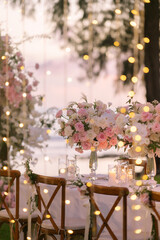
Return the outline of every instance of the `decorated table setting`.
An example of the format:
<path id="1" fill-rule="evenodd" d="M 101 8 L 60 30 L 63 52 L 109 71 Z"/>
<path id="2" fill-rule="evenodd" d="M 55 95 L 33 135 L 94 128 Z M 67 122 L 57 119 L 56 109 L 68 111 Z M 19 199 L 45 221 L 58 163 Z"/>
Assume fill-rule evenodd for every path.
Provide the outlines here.
<path id="1" fill-rule="evenodd" d="M 59 161 L 59 176 L 67 179 L 66 198 L 66 215 L 70 216 L 79 217 L 85 222 L 85 240 L 88 239 L 88 235 L 90 223 L 90 206 L 89 197 L 87 193 L 87 188 L 95 185 L 127 187 L 130 191 L 127 200 L 127 230 L 129 239 L 147 239 L 153 234 L 154 224 L 152 206 L 150 197 L 153 189 L 156 192 L 160 192 L 160 188 L 154 179 L 156 172 L 155 155 L 159 156 L 160 152 L 160 104 L 157 102 L 142 104 L 130 100 L 128 106 L 118 107 L 116 111 L 111 110 L 111 104 L 107 105 L 98 100 L 93 103 L 88 103 L 87 99 L 84 95 L 83 102 L 79 103 L 74 102 L 69 104 L 67 108 L 58 111 L 56 116 L 59 124 L 60 124 L 59 135 L 63 136 L 66 140 L 67 145 L 74 147 L 75 145 L 75 150 L 81 154 L 84 151 L 90 151 L 89 166 L 91 172 L 87 175 L 80 175 L 78 167 L 76 163 L 76 159 L 68 160 L 66 157 L 63 162 Z M 110 149 L 112 146 L 118 149 L 123 148 L 128 151 L 128 161 L 123 159 L 118 161 L 113 165 L 108 165 L 108 175 L 100 175 L 96 174 L 98 161 L 97 152 Z M 147 175 L 143 175 L 141 179 L 135 181 L 135 166 L 129 163 L 129 157 L 137 159 L 140 163 L 144 159 L 146 159 L 146 171 Z M 122 238 L 121 231 L 118 230 L 121 223 L 120 212 L 121 214 L 121 203 L 115 210 L 111 224 L 114 230 L 118 235 L 118 239 Z M 101 204 L 102 211 L 109 209 L 113 201 L 113 196 L 95 196 Z M 109 238 L 107 231 L 104 231 L 105 237 Z M 46 186 L 48 194 L 49 188 Z M 21 203 L 25 201 L 21 199 Z M 58 217 L 55 212 L 55 217 Z M 99 223 L 97 220 L 97 227 Z M 24 194 L 22 198 L 26 195 Z"/>

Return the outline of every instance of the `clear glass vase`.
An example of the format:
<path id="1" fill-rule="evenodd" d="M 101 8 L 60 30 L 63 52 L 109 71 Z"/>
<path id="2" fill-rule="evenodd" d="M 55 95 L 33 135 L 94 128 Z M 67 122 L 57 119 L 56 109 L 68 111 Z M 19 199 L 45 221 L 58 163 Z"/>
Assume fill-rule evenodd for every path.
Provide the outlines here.
<path id="1" fill-rule="evenodd" d="M 91 180 L 95 180 L 96 178 L 97 163 L 98 162 L 97 155 L 97 151 L 95 150 L 93 151 L 91 151 L 90 156 L 89 167 L 91 171 L 90 174 L 90 178 Z"/>
<path id="2" fill-rule="evenodd" d="M 148 157 L 147 155 L 147 164 L 146 171 L 148 178 L 149 178 L 151 187 L 154 188 L 156 185 L 156 180 L 155 182 L 154 178 L 156 174 L 156 163 L 155 156 L 151 157 Z"/>

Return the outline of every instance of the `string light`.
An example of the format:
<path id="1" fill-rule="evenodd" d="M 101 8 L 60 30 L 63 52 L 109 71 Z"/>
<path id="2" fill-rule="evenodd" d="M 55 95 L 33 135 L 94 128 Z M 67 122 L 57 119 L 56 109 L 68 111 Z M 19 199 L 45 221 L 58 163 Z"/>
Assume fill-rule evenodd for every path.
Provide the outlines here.
<path id="1" fill-rule="evenodd" d="M 120 9 L 115 9 L 115 13 L 118 15 L 120 15 L 122 13 Z"/>
<path id="2" fill-rule="evenodd" d="M 144 67 L 143 70 L 144 73 L 149 73 L 149 68 L 148 67 Z"/>
<path id="3" fill-rule="evenodd" d="M 44 159 L 45 161 L 49 161 L 50 160 L 49 156 L 45 156 Z"/>
<path id="4" fill-rule="evenodd" d="M 24 126 L 23 122 L 22 124 L 21 122 L 19 125 L 20 128 L 23 128 Z"/>
<path id="5" fill-rule="evenodd" d="M 120 148 L 124 146 L 124 142 L 123 141 L 119 141 L 118 144 L 118 145 Z"/>
<path id="6" fill-rule="evenodd" d="M 67 231 L 69 234 L 73 234 L 73 229 L 72 231 L 71 229 Z"/>
<path id="7" fill-rule="evenodd" d="M 122 81 L 126 81 L 127 78 L 126 75 L 121 75 L 120 78 Z"/>
<path id="8" fill-rule="evenodd" d="M 28 235 L 27 240 L 31 240 L 31 236 L 30 238 Z"/>
<path id="9" fill-rule="evenodd" d="M 132 208 L 134 210 L 139 210 L 141 207 L 141 205 L 133 205 Z"/>
<path id="10" fill-rule="evenodd" d="M 139 14 L 137 10 L 133 9 L 132 8 L 131 13 L 134 15 L 138 15 Z"/>
<path id="11" fill-rule="evenodd" d="M 144 112 L 149 112 L 150 110 L 149 106 L 144 106 L 143 109 Z"/>
<path id="12" fill-rule="evenodd" d="M 141 220 L 141 216 L 137 216 L 133 219 L 136 221 L 140 221 Z"/>
<path id="13" fill-rule="evenodd" d="M 133 201 L 137 199 L 137 198 L 136 194 L 132 194 L 130 198 L 132 201 L 133 199 Z"/>
<path id="14" fill-rule="evenodd" d="M 133 57 L 129 57 L 128 60 L 130 63 L 134 63 L 135 62 L 135 58 Z"/>
<path id="15" fill-rule="evenodd" d="M 24 99 L 25 98 L 27 97 L 27 93 L 24 92 L 22 95 Z"/>
<path id="16" fill-rule="evenodd" d="M 7 80 L 5 83 L 5 86 L 9 86 L 9 82 Z"/>
<path id="17" fill-rule="evenodd" d="M 147 175 L 143 175 L 142 178 L 142 180 L 148 180 L 148 176 Z"/>
<path id="18" fill-rule="evenodd" d="M 24 149 L 21 149 L 20 152 L 20 154 L 24 154 Z"/>
<path id="19" fill-rule="evenodd" d="M 47 70 L 46 73 L 46 75 L 50 76 L 51 75 L 51 71 L 49 70 Z"/>
<path id="20" fill-rule="evenodd" d="M 89 56 L 88 55 L 84 55 L 83 58 L 83 59 L 87 61 L 88 59 L 89 61 Z"/>
<path id="21" fill-rule="evenodd" d="M 93 213 L 98 216 L 99 214 L 100 216 L 100 211 L 98 210 L 97 210 Z"/>
<path id="22" fill-rule="evenodd" d="M 130 21 L 130 25 L 133 27 L 136 27 L 137 25 L 135 21 Z"/>
<path id="23" fill-rule="evenodd" d="M 144 3 L 150 3 L 150 0 L 144 0 Z"/>
<path id="24" fill-rule="evenodd" d="M 137 164 L 135 165 L 140 165 L 142 163 L 142 159 L 138 158 L 137 158 L 135 163 Z"/>
<path id="25" fill-rule="evenodd" d="M 128 95 L 130 96 L 128 97 L 132 97 L 136 94 L 135 93 L 134 91 L 129 91 Z"/>
<path id="26" fill-rule="evenodd" d="M 135 117 L 135 113 L 134 112 L 130 112 L 129 115 L 130 118 L 134 118 Z"/>
<path id="27" fill-rule="evenodd" d="M 29 183 L 27 182 L 29 181 L 25 180 L 23 182 L 25 185 Z"/>
<path id="28" fill-rule="evenodd" d="M 137 146 L 135 149 L 136 152 L 141 152 L 141 150 L 142 150 L 140 146 Z"/>
<path id="29" fill-rule="evenodd" d="M 114 46 L 119 47 L 120 45 L 119 41 L 114 41 Z"/>
<path id="30" fill-rule="evenodd" d="M 131 79 L 131 80 L 134 84 L 137 83 L 138 79 L 136 76 L 133 76 Z"/>
<path id="31" fill-rule="evenodd" d="M 11 218 L 10 223 L 15 223 L 15 221 L 16 220 L 12 219 Z"/>
<path id="32" fill-rule="evenodd" d="M 7 196 L 8 194 L 8 192 L 4 192 L 4 195 Z"/>
<path id="33" fill-rule="evenodd" d="M 130 129 L 131 132 L 136 132 L 137 131 L 137 127 L 135 126 L 131 126 Z"/>
<path id="34" fill-rule="evenodd" d="M 120 110 L 120 111 L 122 114 L 126 113 L 126 108 L 124 107 L 123 106 Z"/>
<path id="35" fill-rule="evenodd" d="M 6 115 L 9 116 L 10 115 L 10 111 L 6 111 Z"/>
<path id="36" fill-rule="evenodd" d="M 5 137 L 3 137 L 3 141 L 6 142 L 7 142 L 7 138 Z"/>
<path id="37" fill-rule="evenodd" d="M 87 182 L 86 186 L 87 184 L 87 187 L 92 187 L 92 183 L 91 182 Z"/>
<path id="38" fill-rule="evenodd" d="M 93 25 L 97 25 L 98 23 L 98 22 L 95 18 L 92 22 Z"/>
<path id="39" fill-rule="evenodd" d="M 136 186 L 142 186 L 142 184 L 143 184 L 141 180 L 137 180 L 136 182 Z"/>
<path id="40" fill-rule="evenodd" d="M 48 128 L 46 131 L 47 134 L 50 134 L 51 132 L 50 128 L 49 130 Z"/>
<path id="41" fill-rule="evenodd" d="M 29 210 L 27 208 L 23 208 L 23 212 L 27 212 Z"/>
<path id="42" fill-rule="evenodd" d="M 1 59 L 4 60 L 6 59 L 6 56 L 2 56 Z"/>
<path id="43" fill-rule="evenodd" d="M 137 229 L 134 231 L 135 234 L 139 234 L 143 231 L 141 229 Z"/>
<path id="44" fill-rule="evenodd" d="M 3 170 L 6 170 L 4 171 L 8 170 L 8 167 L 7 166 L 3 166 Z"/>
<path id="45" fill-rule="evenodd" d="M 43 191 L 46 195 L 48 193 L 48 189 L 44 189 Z"/>
<path id="46" fill-rule="evenodd" d="M 120 206 L 116 206 L 115 209 L 115 211 L 120 211 L 121 209 L 121 207 Z"/>
<path id="47" fill-rule="evenodd" d="M 150 41 L 151 40 L 147 37 L 144 37 L 143 40 L 145 43 L 149 43 Z"/>
<path id="48" fill-rule="evenodd" d="M 68 54 L 71 50 L 70 47 L 66 47 L 65 50 Z"/>
<path id="49" fill-rule="evenodd" d="M 70 204 L 70 200 L 65 200 L 65 202 L 68 206 Z"/>
<path id="50" fill-rule="evenodd" d="M 139 50 L 143 50 L 144 48 L 142 44 L 139 43 L 136 45 Z"/>
<path id="51" fill-rule="evenodd" d="M 46 218 L 49 219 L 51 217 L 50 214 L 46 214 Z"/>
<path id="52" fill-rule="evenodd" d="M 70 82 L 68 83 L 72 82 L 72 78 L 70 77 L 68 77 L 67 80 L 67 82 Z"/>
<path id="53" fill-rule="evenodd" d="M 20 69 L 23 70 L 24 70 L 24 66 L 21 66 Z"/>
<path id="54" fill-rule="evenodd" d="M 136 141 L 141 141 L 142 137 L 140 135 L 136 135 L 135 138 Z"/>

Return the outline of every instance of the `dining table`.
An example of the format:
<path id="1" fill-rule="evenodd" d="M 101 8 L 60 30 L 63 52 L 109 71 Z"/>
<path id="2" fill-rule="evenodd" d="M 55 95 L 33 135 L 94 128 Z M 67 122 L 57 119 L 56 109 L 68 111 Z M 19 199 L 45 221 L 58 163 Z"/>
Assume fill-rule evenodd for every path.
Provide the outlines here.
<path id="1" fill-rule="evenodd" d="M 151 209 L 148 208 L 141 203 L 140 199 L 136 197 L 131 198 L 130 193 L 127 198 L 127 240 L 144 240 L 149 238 L 151 233 L 152 226 L 151 213 Z M 67 218 L 72 218 L 76 224 L 76 219 L 81 219 L 85 224 L 86 228 L 88 227 L 90 218 L 89 215 L 90 214 L 89 207 L 89 197 L 81 194 L 78 187 L 69 182 L 66 187 L 66 204 L 65 208 Z M 118 240 L 122 240 L 122 202 L 120 202 L 114 212 L 113 215 L 109 221 L 109 225 L 114 232 L 118 239 Z M 25 179 L 21 176 L 20 187 L 20 211 L 23 211 L 28 208 L 27 200 L 30 195 L 30 192 L 34 192 L 33 188 L 28 184 L 27 185 Z M 106 195 L 95 194 L 95 198 L 99 204 L 101 212 L 106 212 L 112 207 L 113 203 L 115 197 Z M 54 203 L 51 207 L 51 211 L 56 221 L 60 218 L 60 191 L 54 201 Z M 104 186 L 119 186 L 116 184 L 112 183 L 107 180 L 106 175 L 99 174 L 93 184 Z M 51 194 L 53 186 L 44 184 L 45 185 L 41 186 L 46 201 L 48 200 Z M 101 236 L 101 238 L 106 240 L 111 238 L 107 230 L 105 229 Z M 153 190 L 160 193 L 160 185 L 157 185 Z M 83 180 L 87 182 L 89 179 L 83 176 Z M 100 222 L 97 217 L 97 227 L 99 226 Z M 129 188 L 127 184 L 122 185 Z M 31 214 L 37 214 L 36 211 Z M 159 203 L 158 209 L 160 209 L 160 204 Z"/>

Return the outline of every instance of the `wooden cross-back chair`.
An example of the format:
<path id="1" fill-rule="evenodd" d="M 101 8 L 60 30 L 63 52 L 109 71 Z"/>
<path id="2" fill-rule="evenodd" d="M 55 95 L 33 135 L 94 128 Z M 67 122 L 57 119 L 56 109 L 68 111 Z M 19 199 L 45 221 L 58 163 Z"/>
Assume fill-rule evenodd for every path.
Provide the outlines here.
<path id="1" fill-rule="evenodd" d="M 99 213 L 99 215 L 95 217 L 97 218 L 98 216 L 102 220 L 102 224 L 99 229 L 99 230 L 93 232 L 93 239 L 97 240 L 101 238 L 100 237 L 102 233 L 105 228 L 107 229 L 110 235 L 114 240 L 118 240 L 113 231 L 110 227 L 108 223 L 109 220 L 114 212 L 116 207 L 122 198 L 123 200 L 123 212 L 122 216 L 123 216 L 122 222 L 122 226 L 123 232 L 122 231 L 123 236 L 123 240 L 127 240 L 127 196 L 129 192 L 127 188 L 121 187 L 110 187 L 104 186 L 94 185 L 90 188 L 88 188 L 91 202 L 92 206 L 94 209 L 94 211 L 98 211 Z M 100 206 L 98 205 L 98 201 L 95 200 L 94 194 L 97 194 L 114 196 L 116 197 L 115 201 L 114 201 L 112 206 L 106 216 L 100 211 Z M 106 204 L 107 206 L 107 201 Z"/>
<path id="2" fill-rule="evenodd" d="M 38 202 L 38 207 L 41 213 L 41 217 L 38 217 L 38 234 L 37 239 L 45 239 L 45 236 L 48 235 L 53 239 L 57 239 L 55 235 L 60 235 L 60 239 L 62 240 L 66 239 L 67 234 L 67 230 L 72 230 L 73 235 L 76 234 L 84 234 L 84 222 L 82 227 L 81 228 L 82 224 L 79 224 L 81 225 L 75 227 L 74 222 L 70 221 L 66 219 L 65 212 L 65 204 L 66 180 L 63 178 L 43 176 L 41 175 L 37 175 L 36 184 L 36 189 L 38 196 L 39 201 Z M 58 199 L 58 203 L 60 207 L 60 217 L 59 215 L 57 220 L 54 217 L 54 212 L 55 214 L 57 210 L 54 206 L 54 210 L 52 205 L 56 197 L 60 192 L 60 194 Z M 41 189 L 44 189 L 41 184 L 53 185 L 52 191 L 49 187 L 49 197 L 46 202 L 44 198 L 44 194 Z M 58 221 L 59 218 L 60 221 Z"/>
<path id="3" fill-rule="evenodd" d="M 6 184 L 8 185 L 4 192 L 0 192 L 0 209 L 3 209 L 1 210 L 0 211 L 0 222 L 2 225 L 5 221 L 6 222 L 11 224 L 12 233 L 13 237 L 14 240 L 18 240 L 19 238 L 19 229 L 18 225 L 19 217 L 19 179 L 21 174 L 20 173 L 18 170 L 0 170 L 0 177 L 2 177 L 7 180 L 6 181 L 7 183 Z M 10 208 L 8 205 L 8 199 L 10 198 L 10 194 L 11 190 L 12 186 L 14 190 L 13 193 L 15 196 L 15 208 Z"/>
<path id="4" fill-rule="evenodd" d="M 53 235 L 60 235 L 62 240 L 64 239 L 65 233 L 64 229 L 65 227 L 65 192 L 66 180 L 62 178 L 57 178 L 38 175 L 37 174 L 36 185 L 36 189 L 38 196 L 38 207 L 41 213 L 41 217 L 38 217 L 39 233 L 37 237 L 37 239 L 42 239 L 46 236 L 44 235 L 50 235 L 53 239 L 57 238 Z M 50 209 L 49 209 L 55 198 L 55 197 L 60 190 L 61 190 L 61 222 L 59 227 L 58 225 L 53 217 L 53 215 L 50 211 Z M 45 201 L 43 195 L 40 184 L 54 185 L 56 186 L 51 195 L 49 198 L 48 202 Z M 50 224 L 50 228 L 46 228 L 43 223 L 43 222 L 47 220 Z"/>
<path id="5" fill-rule="evenodd" d="M 159 234 L 160 232 L 159 233 L 158 221 L 160 224 L 160 211 L 157 210 L 156 206 L 156 202 L 159 202 L 160 204 L 160 192 L 156 192 L 152 191 L 151 194 L 151 201 L 152 199 L 151 206 L 155 216 L 155 231 L 156 229 L 155 236 L 155 240 L 159 240 Z"/>

